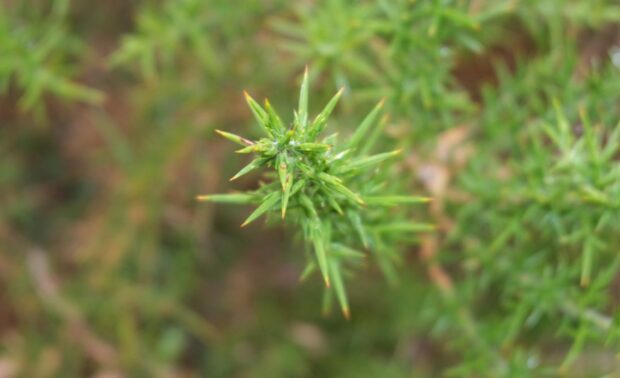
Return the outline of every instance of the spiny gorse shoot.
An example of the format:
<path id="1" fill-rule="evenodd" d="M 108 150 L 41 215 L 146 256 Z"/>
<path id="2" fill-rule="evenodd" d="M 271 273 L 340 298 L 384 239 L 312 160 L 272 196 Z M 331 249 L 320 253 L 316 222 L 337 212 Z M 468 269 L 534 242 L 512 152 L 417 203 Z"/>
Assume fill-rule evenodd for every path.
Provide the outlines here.
<path id="1" fill-rule="evenodd" d="M 272 170 L 267 174 L 268 182 L 252 192 L 198 196 L 199 200 L 216 202 L 259 205 L 240 226 L 245 226 L 261 216 L 279 216 L 299 232 L 310 251 L 306 268 L 302 274 L 302 279 L 319 270 L 325 284 L 325 307 L 329 307 L 334 292 L 345 317 L 349 318 L 349 307 L 344 282 L 348 267 L 360 262 L 365 256 L 364 251 L 371 251 L 384 273 L 391 279 L 394 274 L 394 263 L 400 258 L 395 245 L 400 241 L 411 240 L 411 233 L 432 229 L 430 225 L 413 222 L 400 205 L 429 201 L 427 197 L 394 194 L 388 183 L 390 171 L 384 165 L 400 154 L 399 150 L 373 154 L 369 153 L 381 133 L 386 119 L 380 120 L 382 102 L 377 105 L 345 141 L 339 142 L 336 134 L 321 136 L 327 125 L 328 119 L 344 90 L 338 91 L 317 116 L 310 120 L 308 113 L 309 80 L 306 68 L 300 92 L 299 103 L 291 128 L 286 126 L 266 99 L 264 108 L 245 92 L 245 97 L 265 137 L 254 141 L 223 131 L 217 131 L 220 135 L 243 147 L 236 152 L 257 156 L 230 179 L 234 180 L 261 167 Z"/>

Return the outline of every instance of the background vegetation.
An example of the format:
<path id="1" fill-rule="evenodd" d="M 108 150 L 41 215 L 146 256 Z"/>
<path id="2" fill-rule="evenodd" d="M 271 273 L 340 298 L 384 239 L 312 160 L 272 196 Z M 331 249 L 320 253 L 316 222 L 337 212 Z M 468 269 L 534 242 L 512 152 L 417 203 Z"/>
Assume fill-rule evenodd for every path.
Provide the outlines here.
<path id="1" fill-rule="evenodd" d="M 193 377 L 535 377 L 548 376 L 595 377 L 619 375 L 620 311 L 620 4 L 615 0 L 285 0 L 70 1 L 4 0 L 0 4 L 0 377 Z M 242 94 L 244 89 L 260 100 L 268 96 L 286 124 L 291 123 L 304 66 L 310 67 L 310 114 L 317 114 L 338 89 L 345 88 L 327 126 L 347 139 L 377 102 L 384 98 L 384 132 L 377 152 L 403 149 L 400 157 L 381 173 L 397 193 L 433 197 L 431 204 L 413 206 L 407 221 L 435 224 L 435 230 L 390 240 L 397 269 L 384 280 L 380 267 L 364 263 L 346 278 L 351 319 L 321 311 L 322 279 L 317 274 L 300 284 L 305 248 L 290 229 L 257 221 L 239 230 L 253 208 L 197 203 L 195 195 L 257 189 L 261 174 L 250 174 L 230 184 L 227 179 L 250 161 L 213 132 L 218 128 L 255 139 L 261 135 Z"/>

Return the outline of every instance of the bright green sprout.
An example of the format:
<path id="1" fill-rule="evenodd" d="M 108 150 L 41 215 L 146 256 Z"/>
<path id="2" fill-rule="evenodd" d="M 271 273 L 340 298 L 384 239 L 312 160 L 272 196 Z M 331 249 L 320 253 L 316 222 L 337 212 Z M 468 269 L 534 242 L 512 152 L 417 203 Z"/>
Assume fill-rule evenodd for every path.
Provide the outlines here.
<path id="1" fill-rule="evenodd" d="M 394 273 L 393 263 L 400 261 L 395 244 L 411 239 L 411 233 L 433 229 L 431 225 L 414 223 L 399 205 L 426 202 L 430 198 L 393 194 L 387 185 L 390 169 L 376 169 L 400 154 L 399 150 L 367 156 L 386 121 L 379 118 L 383 102 L 377 105 L 344 143 L 338 143 L 335 135 L 320 137 L 343 91 L 338 91 L 319 114 L 311 121 L 308 116 L 308 73 L 306 68 L 302 83 L 298 109 L 291 127 L 287 128 L 266 99 L 264 108 L 245 92 L 245 96 L 256 120 L 266 136 L 255 142 L 234 134 L 217 130 L 220 135 L 242 147 L 237 153 L 253 153 L 257 157 L 231 178 L 231 181 L 259 168 L 272 168 L 271 181 L 253 192 L 199 196 L 198 200 L 242 204 L 254 203 L 259 205 L 240 226 L 245 226 L 263 215 L 270 216 L 277 214 L 299 230 L 306 244 L 315 254 L 310 256 L 301 279 L 318 270 L 323 278 L 326 288 L 325 295 L 331 299 L 333 289 L 345 317 L 349 319 L 350 313 L 344 282 L 346 267 L 364 260 L 364 250 L 371 251 L 385 274 L 391 279 Z"/>

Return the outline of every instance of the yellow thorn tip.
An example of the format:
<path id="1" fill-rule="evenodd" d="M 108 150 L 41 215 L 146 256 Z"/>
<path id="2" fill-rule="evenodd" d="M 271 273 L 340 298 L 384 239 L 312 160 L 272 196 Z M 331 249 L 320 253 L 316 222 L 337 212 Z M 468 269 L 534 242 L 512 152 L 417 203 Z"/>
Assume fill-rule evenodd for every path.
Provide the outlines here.
<path id="1" fill-rule="evenodd" d="M 244 89 L 243 93 L 247 103 L 248 102 L 249 102 L 254 100 L 249 93 L 245 90 Z"/>
<path id="2" fill-rule="evenodd" d="M 350 312 L 348 306 L 347 308 L 343 308 L 342 310 L 343 316 L 344 316 L 346 320 L 351 320 Z"/>

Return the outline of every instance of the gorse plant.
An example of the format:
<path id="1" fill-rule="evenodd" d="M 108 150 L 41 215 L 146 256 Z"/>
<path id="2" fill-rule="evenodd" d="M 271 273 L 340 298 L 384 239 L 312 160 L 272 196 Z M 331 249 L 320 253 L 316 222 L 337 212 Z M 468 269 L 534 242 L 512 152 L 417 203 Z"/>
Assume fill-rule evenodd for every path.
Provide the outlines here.
<path id="1" fill-rule="evenodd" d="M 67 31 L 64 23 L 69 7 L 69 1 L 63 0 L 51 3 L 45 12 L 37 12 L 37 9 L 25 4 L 8 5 L 0 10 L 0 55 L 2 59 L 0 66 L 0 94 L 7 91 L 9 84 L 14 83 L 22 93 L 19 103 L 20 107 L 25 110 L 35 109 L 40 113 L 44 112 L 42 96 L 49 93 L 68 100 L 76 100 L 92 103 L 100 103 L 103 99 L 103 93 L 75 82 L 72 78 L 73 68 L 70 61 L 79 55 L 83 47 L 81 41 Z M 38 22 L 27 23 L 22 20 L 34 17 Z"/>
<path id="2" fill-rule="evenodd" d="M 330 305 L 333 290 L 345 317 L 349 317 L 349 307 L 344 283 L 348 267 L 354 265 L 364 257 L 363 250 L 370 250 L 387 276 L 393 276 L 393 264 L 399 257 L 395 242 L 407 238 L 413 232 L 431 230 L 431 225 L 413 222 L 397 205 L 427 202 L 427 197 L 393 194 L 386 180 L 389 173 L 384 164 L 398 155 L 399 150 L 374 154 L 370 153 L 386 122 L 379 119 L 382 103 L 378 104 L 344 142 L 338 142 L 336 134 L 321 137 L 329 118 L 344 90 L 339 90 L 313 120 L 309 120 L 308 109 L 309 80 L 306 68 L 301 87 L 298 109 L 291 127 L 286 126 L 266 99 L 264 108 L 246 93 L 246 99 L 257 122 L 266 136 L 258 141 L 252 141 L 237 135 L 218 130 L 218 134 L 244 147 L 238 153 L 254 153 L 257 157 L 230 179 L 236 179 L 256 169 L 264 167 L 272 169 L 267 176 L 271 180 L 253 192 L 199 196 L 198 200 L 242 204 L 254 203 L 259 205 L 243 223 L 242 227 L 263 215 L 270 216 L 278 215 L 298 230 L 314 256 L 310 256 L 302 279 L 318 270 L 325 283 L 325 307 Z"/>
<path id="3" fill-rule="evenodd" d="M 40 1 L 0 1 L 0 364 L 6 376 L 77 377 L 88 375 L 256 377 L 556 377 L 620 377 L 620 124 L 620 4 L 618 0 L 337 0 L 312 1 L 246 0 Z M 246 97 L 251 111 L 239 111 L 238 87 L 267 90 L 271 104 Z M 354 312 L 351 321 L 322 316 L 315 308 L 323 292 L 325 306 Z M 291 295 L 291 260 L 299 262 L 308 282 Z M 296 245 L 258 230 L 262 222 L 284 229 Z M 291 95 L 291 84 L 306 64 L 312 69 L 302 81 L 301 101 Z M 214 130 L 240 146 L 240 157 L 231 163 L 229 146 Z M 239 205 L 195 206 L 196 193 L 210 193 L 201 200 Z M 375 281 L 376 269 L 393 284 L 389 289 Z M 296 110 L 278 116 L 273 108 Z M 223 185 L 229 176 L 242 178 Z"/>
<path id="4" fill-rule="evenodd" d="M 620 132 L 616 113 L 613 121 L 600 100 L 595 104 L 581 100 L 583 89 L 604 91 L 606 98 L 617 100 L 617 91 L 607 91 L 617 85 L 617 81 L 609 80 L 602 88 L 595 79 L 586 86 L 570 88 L 576 95 L 565 91 L 563 96 L 576 96 L 570 106 L 544 97 L 534 102 L 535 106 L 547 105 L 548 110 L 536 119 L 520 121 L 527 126 L 515 131 L 512 145 L 490 131 L 486 137 L 492 137 L 493 143 L 487 148 L 512 149 L 510 161 L 484 159 L 483 155 L 473 158 L 469 168 L 461 174 L 460 185 L 474 200 L 462 205 L 457 220 L 458 225 L 450 232 L 448 245 L 457 240 L 467 240 L 450 248 L 462 250 L 467 258 L 461 266 L 465 273 L 462 283 L 468 302 L 488 302 L 491 297 L 503 298 L 495 308 L 486 310 L 477 318 L 478 334 L 485 343 L 513 351 L 512 364 L 523 356 L 537 362 L 530 368 L 538 373 L 550 367 L 538 346 L 544 338 L 565 338 L 573 342 L 557 365 L 561 371 L 566 371 L 583 358 L 585 350 L 596 350 L 601 346 L 617 349 L 619 339 L 617 316 L 612 292 L 620 265 L 617 250 L 620 228 L 618 217 L 620 179 L 617 161 L 620 143 Z M 480 366 L 502 366 L 506 361 L 496 356 L 487 356 Z M 473 361 L 482 354 L 473 350 L 466 353 L 469 363 L 462 366 L 480 371 Z M 487 125 L 495 125 L 490 113 Z"/>
<path id="5" fill-rule="evenodd" d="M 179 51 L 185 52 L 184 48 L 188 49 L 195 62 L 198 62 L 203 70 L 212 71 L 216 65 L 216 57 L 212 46 L 211 35 L 207 29 L 209 19 L 203 3 L 195 0 L 186 0 L 167 4 L 163 9 L 155 9 L 147 7 L 139 15 L 136 34 L 125 37 L 120 48 L 110 59 L 111 65 L 133 64 L 137 62 L 143 74 L 148 78 L 154 78 L 159 70 L 169 69 L 173 64 L 180 65 L 179 61 L 174 59 L 179 55 Z"/>

